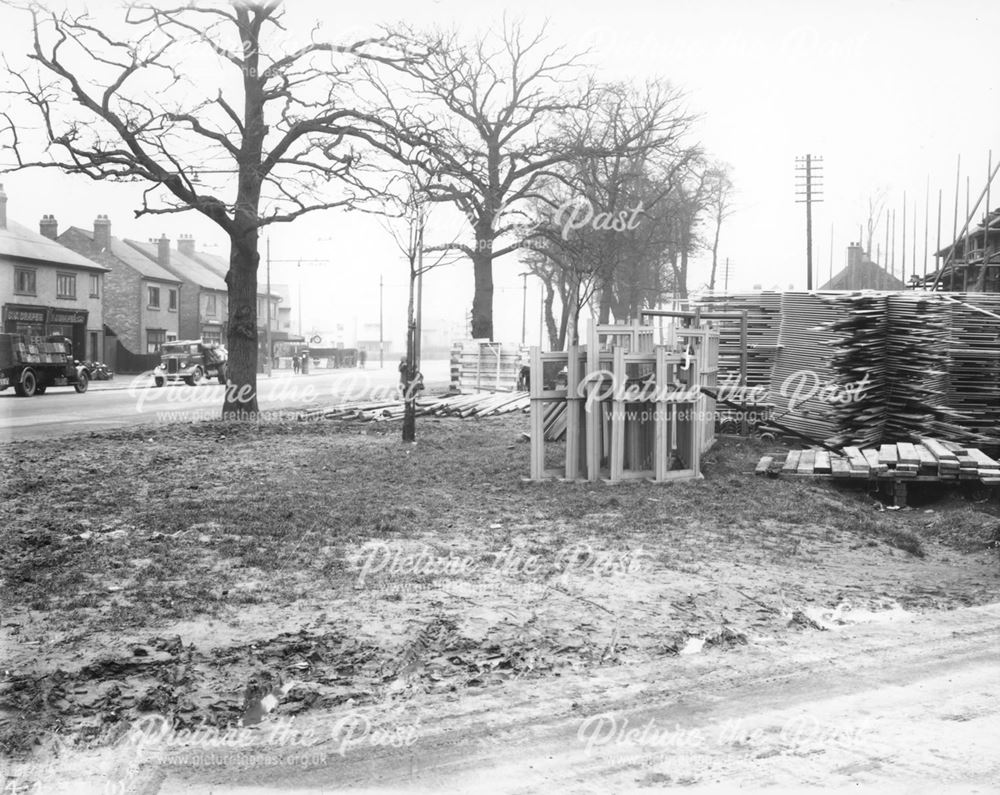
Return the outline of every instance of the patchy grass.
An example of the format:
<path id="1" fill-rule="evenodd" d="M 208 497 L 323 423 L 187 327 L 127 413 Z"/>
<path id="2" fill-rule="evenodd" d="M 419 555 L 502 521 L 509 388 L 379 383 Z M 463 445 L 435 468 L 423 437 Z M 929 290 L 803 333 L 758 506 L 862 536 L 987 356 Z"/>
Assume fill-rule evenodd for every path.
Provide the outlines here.
<path id="1" fill-rule="evenodd" d="M 396 698 L 414 688 L 445 695 L 495 685 L 509 678 L 550 676 L 566 665 L 578 670 L 672 656 L 688 637 L 712 638 L 795 631 L 794 615 L 804 607 L 851 604 L 931 609 L 994 601 L 1000 594 L 995 549 L 987 549 L 997 526 L 995 492 L 984 503 L 954 495 L 932 508 L 889 512 L 863 492 L 816 481 L 754 478 L 752 468 L 769 446 L 727 437 L 704 457 L 704 480 L 661 486 L 649 484 L 525 483 L 529 445 L 520 440 L 528 419 L 521 415 L 482 420 L 421 419 L 416 446 L 401 445 L 396 424 L 294 423 L 246 426 L 218 422 L 137 429 L 4 445 L 10 473 L 0 488 L 0 565 L 4 644 L 10 663 L 0 684 L 0 745 L 9 755 L 26 750 L 45 729 L 100 739 L 145 710 L 167 713 L 177 725 L 227 725 L 251 713 L 261 680 L 289 683 L 279 712 Z M 414 571 L 414 555 L 472 561 L 473 573 Z M 365 547 L 395 554 L 403 567 L 384 566 L 360 583 Z M 705 642 L 713 654 L 734 644 Z"/>

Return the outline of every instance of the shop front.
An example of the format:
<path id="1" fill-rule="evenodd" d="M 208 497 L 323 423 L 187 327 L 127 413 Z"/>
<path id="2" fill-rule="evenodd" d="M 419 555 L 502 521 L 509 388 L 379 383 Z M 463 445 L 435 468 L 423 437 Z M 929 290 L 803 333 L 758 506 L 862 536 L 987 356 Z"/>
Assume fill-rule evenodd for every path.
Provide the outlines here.
<path id="1" fill-rule="evenodd" d="M 19 334 L 29 337 L 45 337 L 56 334 L 66 337 L 72 341 L 74 354 L 78 358 L 85 358 L 87 349 L 87 330 L 88 310 L 72 310 L 56 307 L 7 304 L 3 306 L 3 332 Z"/>

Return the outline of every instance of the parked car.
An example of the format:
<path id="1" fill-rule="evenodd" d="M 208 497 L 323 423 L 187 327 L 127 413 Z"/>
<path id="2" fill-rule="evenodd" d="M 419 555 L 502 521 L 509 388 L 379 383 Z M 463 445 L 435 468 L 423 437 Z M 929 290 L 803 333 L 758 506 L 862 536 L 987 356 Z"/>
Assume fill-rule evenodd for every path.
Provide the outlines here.
<path id="1" fill-rule="evenodd" d="M 161 346 L 161 363 L 154 370 L 154 382 L 156 387 L 162 387 L 166 382 L 182 380 L 191 387 L 208 378 L 216 378 L 221 385 L 226 383 L 228 353 L 225 347 L 217 343 L 208 343 L 202 340 L 183 340 L 166 343 Z"/>

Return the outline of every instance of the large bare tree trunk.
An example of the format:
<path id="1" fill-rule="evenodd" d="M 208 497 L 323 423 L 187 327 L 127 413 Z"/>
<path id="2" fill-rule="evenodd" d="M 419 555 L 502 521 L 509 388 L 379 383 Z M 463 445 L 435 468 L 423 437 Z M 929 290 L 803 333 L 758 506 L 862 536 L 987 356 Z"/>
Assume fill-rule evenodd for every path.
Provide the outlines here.
<path id="1" fill-rule="evenodd" d="M 231 238 L 230 270 L 227 276 L 229 303 L 227 385 L 223 408 L 223 419 L 256 419 L 258 411 L 256 385 L 258 345 L 257 320 L 257 268 L 259 260 L 257 249 L 258 232 L 255 226 L 240 232 Z"/>
<path id="2" fill-rule="evenodd" d="M 472 338 L 493 340 L 493 299 L 494 291 L 492 261 L 492 245 L 493 241 L 492 230 L 486 233 L 477 233 L 476 246 L 473 254 L 474 280 L 475 287 L 472 310 Z"/>

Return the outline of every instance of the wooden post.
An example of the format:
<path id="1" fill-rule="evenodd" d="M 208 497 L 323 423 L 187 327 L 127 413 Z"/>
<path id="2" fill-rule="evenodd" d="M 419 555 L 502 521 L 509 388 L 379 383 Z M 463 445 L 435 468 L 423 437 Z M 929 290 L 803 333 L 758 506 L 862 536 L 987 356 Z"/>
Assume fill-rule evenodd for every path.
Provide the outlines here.
<path id="1" fill-rule="evenodd" d="M 613 349 L 614 357 L 612 369 L 615 379 L 615 391 L 611 400 L 611 427 L 610 438 L 611 446 L 609 456 L 609 482 L 614 483 L 620 482 L 623 478 L 624 456 L 625 406 L 623 391 L 617 388 L 624 377 L 626 372 L 625 365 L 624 350 L 620 345 Z"/>
<path id="2" fill-rule="evenodd" d="M 574 481 L 579 477 L 580 446 L 582 431 L 584 427 L 581 415 L 580 382 L 582 378 L 580 371 L 580 356 L 578 346 L 572 344 L 568 347 L 567 370 L 567 411 L 565 466 L 565 480 Z"/>
<path id="3" fill-rule="evenodd" d="M 533 481 L 540 481 L 544 479 L 545 462 L 544 457 L 544 412 L 545 404 L 541 397 L 543 388 L 543 368 L 541 360 L 540 349 L 534 345 L 531 349 L 531 374 L 529 390 L 531 433 L 531 449 L 530 476 Z"/>

